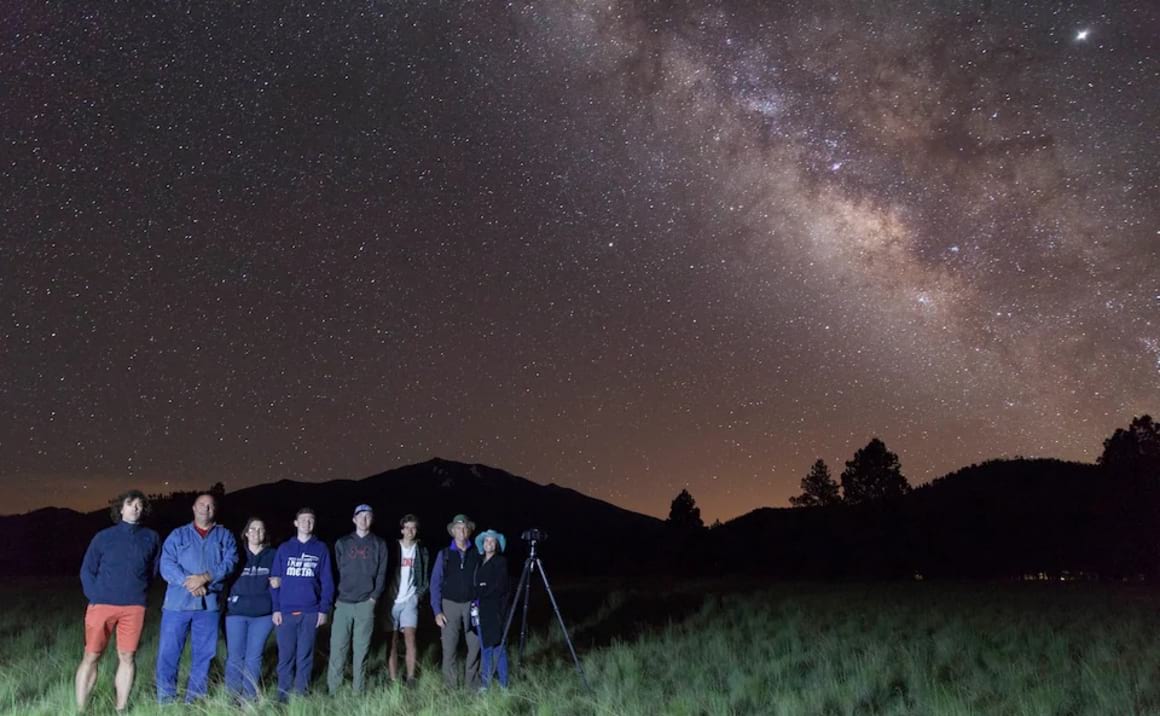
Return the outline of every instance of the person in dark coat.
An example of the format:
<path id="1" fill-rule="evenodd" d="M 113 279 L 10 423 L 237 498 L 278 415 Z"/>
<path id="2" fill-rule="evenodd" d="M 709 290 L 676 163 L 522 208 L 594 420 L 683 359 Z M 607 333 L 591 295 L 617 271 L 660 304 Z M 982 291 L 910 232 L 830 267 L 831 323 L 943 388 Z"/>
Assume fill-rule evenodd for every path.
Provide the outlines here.
<path id="1" fill-rule="evenodd" d="M 488 688 L 494 673 L 502 687 L 508 687 L 508 662 L 505 648 L 501 647 L 506 614 L 509 601 L 510 581 L 507 562 L 502 553 L 506 547 L 506 537 L 495 530 L 487 530 L 477 536 L 475 542 L 476 548 L 483 557 L 475 573 L 475 596 L 478 606 L 478 622 L 477 629 L 481 646 L 482 690 Z"/>

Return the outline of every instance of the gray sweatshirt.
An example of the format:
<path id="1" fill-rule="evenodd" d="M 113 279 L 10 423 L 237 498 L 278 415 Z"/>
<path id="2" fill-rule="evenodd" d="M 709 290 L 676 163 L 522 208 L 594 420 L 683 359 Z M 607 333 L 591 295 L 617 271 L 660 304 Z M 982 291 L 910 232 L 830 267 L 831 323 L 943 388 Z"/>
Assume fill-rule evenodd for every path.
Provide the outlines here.
<path id="1" fill-rule="evenodd" d="M 385 586 L 388 557 L 387 545 L 383 539 L 371 533 L 362 539 L 353 532 L 337 540 L 335 547 L 335 561 L 338 572 L 338 601 L 346 603 L 360 603 L 370 598 L 379 601 Z"/>

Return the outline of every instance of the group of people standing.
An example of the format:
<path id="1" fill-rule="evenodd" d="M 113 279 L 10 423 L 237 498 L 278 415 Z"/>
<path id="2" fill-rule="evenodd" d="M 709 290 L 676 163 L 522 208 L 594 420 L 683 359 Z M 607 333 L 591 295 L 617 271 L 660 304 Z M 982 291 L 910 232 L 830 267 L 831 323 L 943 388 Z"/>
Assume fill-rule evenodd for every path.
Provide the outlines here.
<path id="1" fill-rule="evenodd" d="M 333 552 L 314 535 L 316 516 L 312 508 L 300 508 L 294 518 L 295 536 L 273 549 L 264 520 L 249 517 L 241 534 L 241 549 L 231 532 L 215 521 L 216 497 L 207 493 L 196 496 L 192 521 L 173 530 L 162 543 L 156 532 L 139 524 L 148 507 L 145 495 L 134 489 L 118 497 L 111 510 L 114 524 L 92 538 L 79 572 L 88 604 L 85 616 L 85 651 L 75 679 L 77 707 L 83 712 L 96 681 L 98 661 L 115 633 L 118 664 L 114 680 L 118 712 L 126 708 L 135 673 L 135 656 L 143 628 L 147 593 L 152 579 L 159 574 L 167 584 L 162 609 L 156 669 L 156 696 L 160 704 L 176 701 L 178 667 L 187 640 L 191 643 L 191 662 L 184 700 L 191 703 L 205 696 L 223 614 L 227 648 L 225 688 L 239 702 L 259 697 L 263 655 L 272 630 L 277 644 L 277 699 L 282 702 L 309 690 L 317 630 L 331 621 L 327 686 L 332 695 L 342 688 L 347 662 L 351 659 L 353 692 L 362 693 L 366 682 L 366 666 L 379 604 L 386 600 L 393 626 L 387 663 L 390 680 L 399 680 L 399 634 L 403 637 L 406 683 L 414 684 L 417 662 L 416 637 L 421 599 L 429 592 L 435 623 L 441 630 L 443 678 L 448 686 L 484 690 L 493 680 L 508 686 L 508 662 L 501 644 L 510 586 L 503 534 L 488 529 L 471 540 L 476 525 L 465 515 L 456 515 L 448 525 L 451 545 L 438 551 L 429 575 L 429 552 L 418 538 L 419 518 L 409 513 L 399 520 L 400 538 L 389 543 L 371 532 L 375 511 L 366 503 L 353 510 L 354 531 L 336 540 Z M 462 672 L 458 666 L 459 640 L 466 640 L 467 656 Z"/>

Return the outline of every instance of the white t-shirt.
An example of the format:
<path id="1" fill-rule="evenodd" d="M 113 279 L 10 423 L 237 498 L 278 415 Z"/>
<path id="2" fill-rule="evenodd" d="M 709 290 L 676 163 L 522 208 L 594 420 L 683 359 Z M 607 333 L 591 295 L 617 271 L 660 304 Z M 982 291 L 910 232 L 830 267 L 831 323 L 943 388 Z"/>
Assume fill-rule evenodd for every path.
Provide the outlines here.
<path id="1" fill-rule="evenodd" d="M 417 552 L 417 544 L 412 544 L 410 548 L 403 547 L 400 542 L 401 558 L 400 575 L 399 580 L 400 588 L 396 599 L 396 603 L 401 603 L 405 602 L 415 595 L 416 589 L 412 576 L 412 571 Z"/>

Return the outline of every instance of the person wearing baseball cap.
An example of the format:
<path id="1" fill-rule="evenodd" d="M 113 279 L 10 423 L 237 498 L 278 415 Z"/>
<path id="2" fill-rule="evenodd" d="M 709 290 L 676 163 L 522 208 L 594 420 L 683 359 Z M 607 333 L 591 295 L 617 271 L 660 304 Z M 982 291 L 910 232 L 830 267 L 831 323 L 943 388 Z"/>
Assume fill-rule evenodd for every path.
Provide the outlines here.
<path id="1" fill-rule="evenodd" d="M 470 610 L 474 592 L 474 576 L 476 568 L 481 562 L 480 555 L 469 540 L 476 526 L 465 514 L 457 514 L 446 527 L 452 539 L 450 545 L 438 553 L 430 584 L 431 605 L 434 612 L 436 625 L 441 629 L 442 667 L 445 684 L 451 689 L 459 685 L 459 673 L 457 661 L 460 633 L 464 634 L 467 648 L 463 687 L 474 692 L 479 686 L 480 642 L 472 626 Z"/>
<path id="2" fill-rule="evenodd" d="M 369 504 L 359 504 L 354 510 L 352 520 L 356 529 L 335 543 L 335 560 L 338 572 L 338 594 L 331 634 L 327 679 L 330 694 L 335 694 L 343 682 L 348 653 L 352 652 L 352 685 L 354 693 L 362 693 L 365 683 L 366 661 L 374 628 L 375 607 L 385 588 L 387 571 L 388 549 L 385 541 L 370 531 L 373 520 L 373 510 Z"/>

